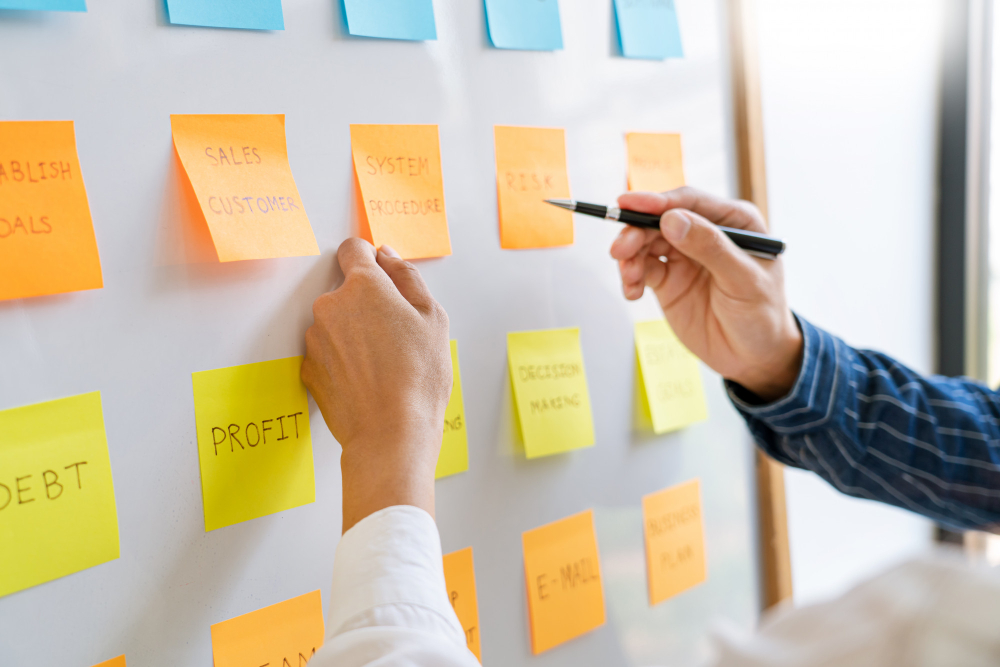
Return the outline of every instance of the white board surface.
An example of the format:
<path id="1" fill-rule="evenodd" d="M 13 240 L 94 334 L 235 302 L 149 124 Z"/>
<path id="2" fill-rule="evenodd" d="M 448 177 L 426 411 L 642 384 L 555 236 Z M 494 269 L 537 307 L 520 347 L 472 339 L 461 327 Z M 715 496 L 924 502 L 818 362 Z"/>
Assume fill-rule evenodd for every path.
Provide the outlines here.
<path id="1" fill-rule="evenodd" d="M 339 448 L 312 406 L 317 500 L 310 505 L 205 534 L 195 436 L 191 372 L 301 354 L 313 298 L 339 281 L 333 252 L 354 227 L 348 123 L 439 123 L 447 205 L 454 256 L 419 263 L 429 285 L 451 316 L 452 337 L 459 341 L 470 446 L 470 471 L 437 482 L 437 513 L 445 551 L 474 546 L 485 665 L 626 665 L 693 664 L 706 656 L 708 627 L 721 616 L 749 628 L 756 619 L 757 595 L 751 441 L 713 374 L 704 372 L 711 421 L 663 438 L 636 434 L 632 426 L 634 356 L 632 322 L 658 316 L 656 302 L 625 303 L 608 250 L 617 228 L 597 220 L 578 220 L 573 248 L 502 252 L 498 241 L 492 125 L 501 124 L 565 127 L 573 196 L 608 203 L 625 187 L 624 131 L 682 131 L 689 182 L 721 194 L 733 194 L 734 155 L 730 119 L 728 56 L 722 1 L 678 0 L 686 59 L 663 62 L 631 61 L 617 56 L 611 0 L 564 0 L 561 4 L 565 50 L 557 53 L 504 52 L 489 47 L 481 1 L 436 0 L 438 42 L 414 43 L 348 38 L 336 0 L 284 0 L 286 31 L 270 33 L 170 26 L 159 0 L 91 0 L 88 14 L 0 12 L 0 43 L 8 55 L 0 73 L 0 120 L 73 119 L 104 271 L 103 290 L 0 303 L 0 409 L 96 390 L 102 393 L 121 531 L 121 559 L 0 599 L 0 665 L 86 667 L 125 652 L 130 667 L 211 666 L 209 625 L 319 588 L 327 608 L 333 554 L 340 532 Z M 173 171 L 170 113 L 285 113 L 291 166 L 323 255 L 314 257 L 219 264 L 165 266 L 164 249 L 176 235 L 176 175 Z M 514 450 L 505 343 L 507 331 L 579 325 L 594 411 L 595 448 L 529 462 Z M 596 512 L 608 611 L 607 626 L 540 656 L 530 656 L 520 536 L 523 531 L 593 506 Z M 697 476 L 703 481 L 709 582 L 651 610 L 647 604 L 639 509 L 642 495 Z"/>

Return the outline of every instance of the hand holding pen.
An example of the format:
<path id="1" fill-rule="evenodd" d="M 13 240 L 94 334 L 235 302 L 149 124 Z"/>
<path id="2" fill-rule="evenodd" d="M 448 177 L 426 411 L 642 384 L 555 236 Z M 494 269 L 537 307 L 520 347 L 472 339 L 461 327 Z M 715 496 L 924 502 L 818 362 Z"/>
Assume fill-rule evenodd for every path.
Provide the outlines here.
<path id="1" fill-rule="evenodd" d="M 785 298 L 782 261 L 757 261 L 722 232 L 718 225 L 762 235 L 767 231 L 763 217 L 753 204 L 725 199 L 687 187 L 662 194 L 628 193 L 618 199 L 619 208 L 662 217 L 659 230 L 626 226 L 611 247 L 611 256 L 618 261 L 623 290 L 629 300 L 639 299 L 647 286 L 653 291 L 675 333 L 687 348 L 725 378 L 736 381 L 766 401 L 786 395 L 797 378 L 802 356 L 802 334 Z"/>

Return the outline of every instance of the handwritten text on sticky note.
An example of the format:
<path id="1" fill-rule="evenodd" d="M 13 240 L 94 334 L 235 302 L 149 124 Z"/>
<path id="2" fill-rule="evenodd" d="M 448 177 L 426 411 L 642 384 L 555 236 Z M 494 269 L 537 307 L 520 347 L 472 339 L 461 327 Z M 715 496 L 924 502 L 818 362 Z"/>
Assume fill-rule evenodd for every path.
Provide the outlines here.
<path id="1" fill-rule="evenodd" d="M 95 392 L 52 401 L 0 411 L 0 534 L 8 548 L 0 549 L 0 597 L 118 558 L 119 554 L 119 536 L 113 483 L 100 394 Z"/>
<path id="2" fill-rule="evenodd" d="M 649 417 L 655 434 L 665 433 L 707 419 L 708 415 L 698 360 L 678 339 L 664 318 L 635 324 L 635 334 L 639 380 L 639 406 L 644 420 Z"/>
<path id="3" fill-rule="evenodd" d="M 468 470 L 468 442 L 458 354 L 457 340 L 450 341 L 453 377 L 453 383 L 451 396 L 446 409 L 443 440 L 436 468 L 435 478 L 437 479 Z"/>
<path id="4" fill-rule="evenodd" d="M 351 125 L 351 140 L 356 179 L 360 189 L 359 208 L 361 234 L 377 247 L 387 243 L 406 259 L 438 257 L 452 254 L 445 207 L 438 129 L 436 125 Z"/>
<path id="5" fill-rule="evenodd" d="M 74 127 L 72 121 L 0 121 L 0 300 L 21 298 L 99 288 L 103 286 L 100 260 L 85 187 L 77 154 Z"/>
<path id="6" fill-rule="evenodd" d="M 214 667 L 246 667 L 250 666 L 303 667 L 324 642 L 324 624 L 320 591 L 318 590 L 212 625 L 211 631 Z"/>
<path id="7" fill-rule="evenodd" d="M 472 547 L 444 555 L 444 572 L 449 599 L 464 630 L 468 647 L 481 662 L 481 647 L 479 625 L 479 617 Z"/>
<path id="8" fill-rule="evenodd" d="M 623 55 L 630 58 L 652 59 L 679 58 L 683 57 L 683 51 L 678 20 L 674 0 L 615 0 L 616 21 Z"/>
<path id="9" fill-rule="evenodd" d="M 508 333 L 508 360 L 515 404 L 527 459 L 594 445 L 594 435 L 589 393 L 584 368 L 578 328 Z"/>
<path id="10" fill-rule="evenodd" d="M 628 189 L 635 191 L 665 192 L 685 185 L 681 140 L 681 135 L 664 133 L 634 133 L 626 133 L 628 160 Z"/>
<path id="11" fill-rule="evenodd" d="M 221 262 L 281 257 L 319 255 L 318 246 L 296 186 L 288 160 L 283 115 L 171 115 L 175 148 L 196 195 Z"/>
<path id="12" fill-rule="evenodd" d="M 173 24 L 242 29 L 267 30 L 284 30 L 284 25 L 281 0 L 167 0 L 167 8 L 168 20 Z"/>
<path id="13" fill-rule="evenodd" d="M 310 503 L 315 500 L 315 483 L 307 395 L 300 378 L 302 357 L 289 358 L 193 373 L 194 400 L 206 527 L 207 531 Z"/>
<path id="14" fill-rule="evenodd" d="M 574 239 L 572 212 L 545 203 L 544 199 L 568 199 L 570 192 L 567 168 L 564 131 L 560 129 L 496 126 L 494 130 L 501 246 L 506 249 L 550 247 L 572 244 Z"/>
<path id="15" fill-rule="evenodd" d="M 432 0 L 343 0 L 348 29 L 350 35 L 392 39 L 423 41 L 436 39 L 436 27 Z"/>
<path id="16" fill-rule="evenodd" d="M 525 532 L 522 536 L 533 654 L 538 654 L 604 624 L 606 616 L 598 550 L 592 509 Z"/>
<path id="17" fill-rule="evenodd" d="M 643 497 L 643 516 L 650 604 L 654 605 L 705 581 L 707 577 L 703 522 L 699 480 L 696 479 Z"/>
<path id="18" fill-rule="evenodd" d="M 537 50 L 558 50 L 563 48 L 562 36 L 558 0 L 485 0 L 489 37 L 494 47 L 506 49 Z"/>

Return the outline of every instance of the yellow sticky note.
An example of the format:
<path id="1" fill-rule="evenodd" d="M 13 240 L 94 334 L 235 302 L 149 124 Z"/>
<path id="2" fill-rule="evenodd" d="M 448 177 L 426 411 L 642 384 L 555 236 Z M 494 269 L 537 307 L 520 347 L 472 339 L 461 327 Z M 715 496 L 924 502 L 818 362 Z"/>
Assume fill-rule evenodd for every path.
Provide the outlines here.
<path id="1" fill-rule="evenodd" d="M 359 210 L 361 235 L 378 247 L 389 244 L 405 259 L 439 257 L 452 254 L 446 216 L 438 129 L 437 125 L 363 125 L 351 124 L 350 129 L 355 174 L 359 192 Z"/>
<path id="2" fill-rule="evenodd" d="M 708 415 L 698 360 L 678 339 L 665 319 L 637 323 L 635 327 L 639 392 L 638 401 L 643 421 L 650 420 L 655 433 L 659 434 L 679 429 L 693 423 L 707 419 Z"/>
<path id="3" fill-rule="evenodd" d="M 289 165 L 283 115 L 171 115 L 171 122 L 175 148 L 195 193 L 220 262 L 281 257 L 319 255 L 319 250 Z"/>
<path id="4" fill-rule="evenodd" d="M 214 667 L 253 667 L 270 665 L 274 667 L 304 667 L 324 642 L 324 625 L 320 590 L 309 593 L 212 625 L 211 632 Z"/>
<path id="5" fill-rule="evenodd" d="M 523 533 L 522 537 L 533 653 L 537 655 L 542 652 L 603 625 L 605 621 L 605 608 L 598 550 L 592 509 Z"/>
<path id="6" fill-rule="evenodd" d="M 126 658 L 124 654 L 117 657 L 103 662 L 96 665 L 93 667 L 127 667 L 126 662 Z"/>
<path id="7" fill-rule="evenodd" d="M 193 373 L 193 385 L 206 531 L 234 524 L 313 502 L 315 498 L 315 482 L 307 394 L 300 378 L 302 356 Z"/>
<path id="8" fill-rule="evenodd" d="M 639 191 L 664 192 L 685 185 L 685 181 L 680 134 L 654 133 L 626 133 L 628 157 L 628 190 Z"/>
<path id="9" fill-rule="evenodd" d="M 8 547 L 0 549 L 0 597 L 115 559 L 119 558 L 119 536 L 115 498 L 100 393 L 94 392 L 0 412 L 0 541 Z"/>
<path id="10" fill-rule="evenodd" d="M 594 445 L 594 434 L 588 387 L 584 368 L 578 328 L 558 329 L 508 333 L 508 360 L 515 404 L 527 458 L 535 458 Z"/>
<path id="11" fill-rule="evenodd" d="M 435 477 L 437 479 L 468 470 L 468 443 L 458 353 L 457 341 L 451 339 L 450 343 L 453 372 L 453 385 L 449 403 L 446 409 L 443 440 L 436 468 Z"/>
<path id="12" fill-rule="evenodd" d="M 564 129 L 494 126 L 501 247 L 507 249 L 535 248 L 570 245 L 574 239 L 572 212 L 544 203 L 546 199 L 570 199 L 570 191 L 567 168 Z"/>
<path id="13" fill-rule="evenodd" d="M 468 649 L 482 662 L 479 623 L 479 618 L 472 547 L 470 547 L 445 555 L 443 559 L 444 573 L 450 601 L 465 632 Z"/>
<path id="14" fill-rule="evenodd" d="M 707 572 L 699 479 L 690 481 L 643 497 L 643 518 L 645 538 L 649 597 L 652 606 L 706 581 Z"/>
<path id="15" fill-rule="evenodd" d="M 103 284 L 99 254 L 84 182 L 77 153 L 73 121 L 2 121 L 0 125 L 0 300 L 13 299 L 100 288 Z"/>

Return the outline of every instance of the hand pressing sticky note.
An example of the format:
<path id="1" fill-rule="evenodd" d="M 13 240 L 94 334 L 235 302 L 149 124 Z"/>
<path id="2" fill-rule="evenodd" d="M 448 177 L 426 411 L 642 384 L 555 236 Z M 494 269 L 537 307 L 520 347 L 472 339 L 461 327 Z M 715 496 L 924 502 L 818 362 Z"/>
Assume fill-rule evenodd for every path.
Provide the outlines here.
<path id="1" fill-rule="evenodd" d="M 634 191 L 665 192 L 685 185 L 681 140 L 681 135 L 662 133 L 627 133 L 626 138 L 628 157 L 628 189 Z"/>
<path id="2" fill-rule="evenodd" d="M 0 534 L 7 548 L 0 549 L 0 597 L 119 558 L 119 537 L 115 497 L 100 394 L 94 392 L 77 396 L 0 411 Z"/>
<path id="3" fill-rule="evenodd" d="M 74 125 L 72 121 L 0 121 L 0 300 L 21 298 L 99 288 L 103 286 L 101 265 L 85 187 L 77 154 Z"/>
<path id="4" fill-rule="evenodd" d="M 171 122 L 175 148 L 197 198 L 220 262 L 240 260 L 317 255 L 319 250 L 290 168 L 287 153 L 283 115 L 171 115 Z"/>
<path id="5" fill-rule="evenodd" d="M 615 14 L 622 54 L 626 57 L 633 58 L 662 60 L 666 58 L 682 58 L 683 54 L 679 25 L 674 0 L 615 0 Z"/>
<path id="6" fill-rule="evenodd" d="M 698 360 L 676 336 L 665 319 L 636 323 L 635 328 L 635 338 L 637 355 L 640 421 L 651 422 L 654 432 L 658 434 L 669 432 L 706 419 L 708 415 Z"/>
<path id="7" fill-rule="evenodd" d="M 284 26 L 281 0 L 166 0 L 168 19 L 172 24 L 242 29 L 271 30 L 283 30 Z"/>
<path id="8" fill-rule="evenodd" d="M 507 249 L 536 248 L 569 245 L 575 240 L 572 212 L 545 203 L 546 199 L 570 199 L 570 190 L 567 169 L 564 130 L 558 129 L 494 126 L 501 247 Z"/>
<path id="9" fill-rule="evenodd" d="M 592 509 L 523 533 L 522 537 L 533 654 L 538 654 L 603 625 L 605 621 L 605 607 L 598 550 Z"/>
<path id="10" fill-rule="evenodd" d="M 436 40 L 436 27 L 432 0 L 343 0 L 348 29 L 350 35 L 403 40 Z"/>
<path id="11" fill-rule="evenodd" d="M 508 360 L 516 410 L 527 458 L 534 458 L 594 445 L 594 435 L 590 402 L 579 337 L 579 328 L 569 328 L 526 332 L 508 333 Z"/>
<path id="12" fill-rule="evenodd" d="M 302 356 L 193 373 L 193 385 L 206 531 L 212 530 L 313 502 L 315 498 L 315 483 L 307 395 L 300 378 Z"/>
<path id="13" fill-rule="evenodd" d="M 126 658 L 124 654 L 115 658 L 105 661 L 93 667 L 127 667 L 126 662 Z"/>
<path id="14" fill-rule="evenodd" d="M 85 0 L 0 0 L 0 9 L 29 10 L 62 11 L 87 12 Z"/>
<path id="15" fill-rule="evenodd" d="M 494 47 L 505 49 L 536 50 L 542 51 L 561 50 L 563 46 L 558 0 L 485 0 L 486 12 L 489 36 Z"/>
<path id="16" fill-rule="evenodd" d="M 443 440 L 434 478 L 438 479 L 468 470 L 468 442 L 458 354 L 457 341 L 453 340 L 450 342 L 453 376 L 453 384 L 451 396 L 446 409 Z"/>
<path id="17" fill-rule="evenodd" d="M 470 651 L 482 662 L 479 626 L 479 617 L 472 547 L 464 549 L 445 555 L 443 559 L 444 573 L 449 599 L 458 618 L 465 632 L 467 645 Z"/>
<path id="18" fill-rule="evenodd" d="M 707 576 L 702 511 L 699 480 L 696 479 L 643 497 L 643 518 L 645 538 L 649 597 L 652 606 L 706 581 Z"/>
<path id="19" fill-rule="evenodd" d="M 406 260 L 451 255 L 451 247 L 445 208 L 438 128 L 434 125 L 351 125 L 351 138 L 356 180 L 359 188 L 358 201 L 361 235 L 378 247 L 387 243 Z"/>
<path id="20" fill-rule="evenodd" d="M 310 593 L 251 612 L 211 626 L 211 632 L 214 667 L 243 667 L 263 665 L 297 667 L 303 667 L 324 643 L 324 625 L 320 590 Z"/>

